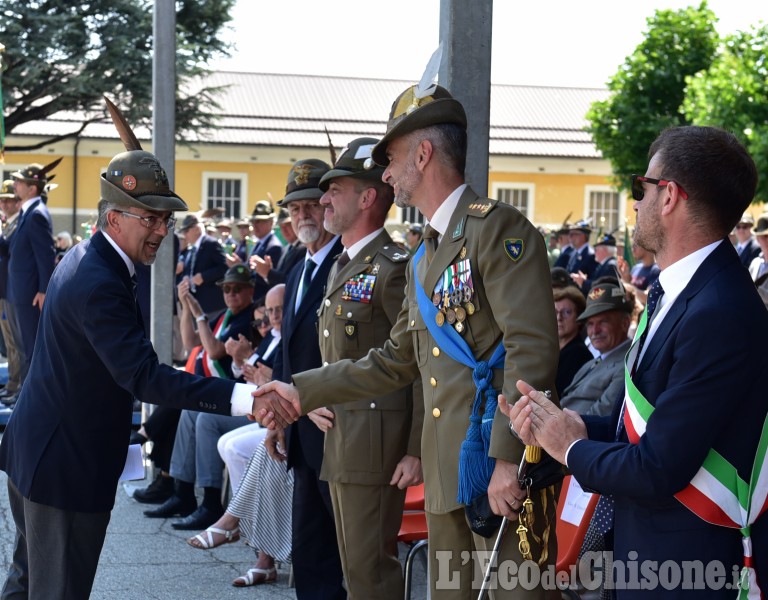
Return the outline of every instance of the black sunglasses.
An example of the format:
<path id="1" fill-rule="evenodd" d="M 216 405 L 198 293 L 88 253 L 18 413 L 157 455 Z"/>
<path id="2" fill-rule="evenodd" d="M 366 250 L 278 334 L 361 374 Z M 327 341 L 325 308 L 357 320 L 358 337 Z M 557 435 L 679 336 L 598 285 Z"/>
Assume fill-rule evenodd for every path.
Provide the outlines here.
<path id="1" fill-rule="evenodd" d="M 632 198 L 636 201 L 643 201 L 645 190 L 642 183 L 647 183 L 661 187 L 664 187 L 674 182 L 672 180 L 656 179 L 634 174 L 631 174 L 631 188 Z M 680 195 L 685 201 L 688 197 L 687 194 L 680 184 L 677 184 Z"/>

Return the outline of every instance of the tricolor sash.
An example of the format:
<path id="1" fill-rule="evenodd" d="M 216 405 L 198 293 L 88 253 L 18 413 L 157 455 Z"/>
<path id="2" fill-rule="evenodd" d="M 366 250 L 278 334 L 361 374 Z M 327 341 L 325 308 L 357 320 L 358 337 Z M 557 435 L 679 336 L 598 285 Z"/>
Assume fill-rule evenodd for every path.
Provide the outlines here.
<path id="1" fill-rule="evenodd" d="M 228 378 L 225 370 L 219 362 L 211 358 L 208 352 L 203 349 L 201 353 L 201 358 L 203 370 L 206 377 L 213 377 Z M 227 309 L 223 315 L 219 318 L 213 332 L 213 337 L 221 342 L 227 333 L 229 321 L 231 320 L 232 314 L 231 310 Z"/>
<path id="2" fill-rule="evenodd" d="M 465 340 L 451 327 L 439 327 L 435 320 L 437 309 L 425 292 L 417 274 L 417 266 L 425 254 L 425 247 L 422 242 L 412 261 L 414 282 L 419 309 L 429 331 L 439 348 L 452 359 L 472 369 L 472 376 L 477 389 L 472 406 L 466 438 L 461 445 L 459 460 L 459 475 L 457 501 L 463 504 L 470 504 L 472 500 L 486 492 L 495 464 L 495 459 L 488 456 L 492 426 L 497 404 L 496 399 L 497 393 L 492 387 L 493 369 L 504 367 L 505 351 L 503 342 L 499 343 L 489 361 L 477 361 Z"/>
<path id="3" fill-rule="evenodd" d="M 762 595 L 757 583 L 753 565 L 750 527 L 768 507 L 768 458 L 765 453 L 768 446 L 768 416 L 763 425 L 749 483 L 742 479 L 733 465 L 714 449 L 710 449 L 701 467 L 687 486 L 675 495 L 676 499 L 702 519 L 712 524 L 741 530 L 744 552 L 744 563 L 741 573 L 737 599 L 759 599 Z M 630 442 L 637 445 L 645 433 L 648 420 L 655 409 L 635 386 L 631 377 L 631 370 L 637 359 L 637 342 L 647 327 L 647 311 L 643 311 L 632 345 L 625 358 L 625 407 L 623 421 Z"/>

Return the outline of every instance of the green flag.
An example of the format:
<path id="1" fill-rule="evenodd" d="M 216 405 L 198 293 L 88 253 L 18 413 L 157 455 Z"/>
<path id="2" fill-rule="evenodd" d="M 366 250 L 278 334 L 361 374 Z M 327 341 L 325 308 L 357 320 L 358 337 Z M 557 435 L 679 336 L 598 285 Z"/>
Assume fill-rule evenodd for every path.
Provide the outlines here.
<path id="1" fill-rule="evenodd" d="M 629 235 L 629 228 L 625 226 L 624 235 L 624 241 L 623 256 L 624 260 L 629 264 L 630 270 L 635 264 L 635 260 L 632 252 L 630 236 Z"/>

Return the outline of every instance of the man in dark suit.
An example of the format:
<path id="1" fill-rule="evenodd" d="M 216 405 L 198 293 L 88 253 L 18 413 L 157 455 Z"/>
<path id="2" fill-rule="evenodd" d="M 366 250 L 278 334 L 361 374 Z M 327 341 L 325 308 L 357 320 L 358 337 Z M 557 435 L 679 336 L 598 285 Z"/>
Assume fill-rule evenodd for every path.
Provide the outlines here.
<path id="1" fill-rule="evenodd" d="M 319 201 L 323 193 L 319 188 L 319 181 L 329 169 L 328 164 L 316 159 L 299 160 L 290 170 L 285 197 L 277 205 L 287 207 L 299 238 L 307 247 L 306 261 L 296 265 L 289 275 L 284 298 L 282 328 L 282 352 L 276 357 L 273 367 L 273 379 L 289 382 L 294 374 L 322 365 L 317 331 L 318 311 L 331 267 L 343 248 L 340 239 L 323 228 L 324 209 Z M 288 428 L 285 436 L 288 466 L 294 470 L 294 485 L 292 532 L 292 558 L 298 599 L 317 598 L 336 600 L 347 598 L 342 583 L 343 576 L 338 550 L 332 504 L 327 483 L 319 479 L 323 455 L 324 434 L 306 416 Z M 265 443 L 272 458 L 284 459 L 276 445 L 282 434 L 282 429 L 269 432 Z"/>
<path id="2" fill-rule="evenodd" d="M 753 234 L 754 218 L 749 212 L 745 212 L 742 216 L 739 222 L 735 227 L 735 234 L 737 241 L 736 248 L 740 261 L 746 268 L 750 267 L 752 261 L 760 254 L 761 250 Z"/>
<path id="3" fill-rule="evenodd" d="M 259 277 L 263 278 L 271 288 L 279 283 L 283 283 L 287 280 L 287 276 L 296 264 L 304 260 L 306 253 L 306 247 L 298 238 L 293 228 L 290 214 L 285 207 L 280 207 L 277 222 L 281 235 L 288 245 L 284 248 L 278 263 L 274 267 L 272 261 L 251 257 L 250 265 Z"/>
<path id="4" fill-rule="evenodd" d="M 256 203 L 251 218 L 251 224 L 256 242 L 247 262 L 251 269 L 260 274 L 257 265 L 263 265 L 262 272 L 265 266 L 269 269 L 274 265 L 278 265 L 283 252 L 283 245 L 273 231 L 275 220 L 274 208 L 268 200 L 261 200 Z M 254 279 L 254 300 L 263 300 L 267 292 L 274 284 L 270 284 L 267 278 L 260 276 Z"/>
<path id="5" fill-rule="evenodd" d="M 572 279 L 580 288 L 586 296 L 593 286 L 594 282 L 603 277 L 610 277 L 614 279 L 618 278 L 617 263 L 617 245 L 615 237 L 610 234 L 605 234 L 598 239 L 594 245 L 594 257 L 597 264 L 592 276 L 587 276 L 583 271 L 571 275 Z"/>
<path id="6" fill-rule="evenodd" d="M 753 495 L 758 474 L 767 472 L 759 446 L 768 411 L 761 374 L 768 370 L 768 355 L 760 350 L 768 336 L 768 315 L 727 236 L 753 199 L 758 175 L 751 157 L 732 134 L 710 127 L 681 127 L 664 130 L 650 148 L 647 176 L 632 176 L 636 216 L 635 242 L 655 254 L 662 273 L 649 292 L 647 306 L 626 361 L 628 390 L 611 417 L 583 419 L 560 411 L 524 382 L 517 384 L 526 395 L 511 408 L 512 427 L 528 443 L 537 443 L 570 469 L 581 485 L 603 493 L 593 518 L 594 541 L 610 544 L 612 523 L 614 560 L 623 562 L 627 573 L 664 564 L 680 569 L 685 561 L 701 561 L 705 568 L 715 564 L 726 579 L 695 574 L 666 589 L 641 590 L 642 581 L 617 581 L 619 598 L 725 598 L 732 598 L 736 590 L 729 585 L 745 565 L 753 565 L 760 584 L 768 577 L 768 520 L 758 517 L 765 498 Z M 760 596 L 752 577 L 750 595 Z"/>
<path id="7" fill-rule="evenodd" d="M 235 248 L 234 252 L 226 257 L 228 264 L 234 264 L 237 262 L 246 262 L 254 243 L 252 235 L 252 231 L 250 221 L 247 217 L 245 217 L 236 222 L 239 239 Z"/>
<path id="8" fill-rule="evenodd" d="M 11 174 L 14 181 L 14 191 L 22 202 L 18 224 L 15 232 L 9 241 L 9 260 L 8 301 L 13 305 L 19 334 L 18 345 L 21 366 L 20 381 L 25 381 L 31 362 L 40 315 L 46 296 L 46 290 L 54 268 L 55 253 L 51 219 L 45 203 L 41 198 L 48 180 L 48 174 L 60 159 L 46 166 L 33 164 Z"/>
<path id="9" fill-rule="evenodd" d="M 85 600 L 89 597 L 115 496 L 118 479 L 126 461 L 134 396 L 148 402 L 226 414 L 249 414 L 256 408 L 251 393 L 254 387 L 223 379 L 195 377 L 160 363 L 144 330 L 136 299 L 133 275 L 136 262 L 151 264 L 165 235 L 173 228 L 172 210 L 186 210 L 186 204 L 171 191 L 164 171 L 154 156 L 142 150 L 119 113 L 112 113 L 119 129 L 131 138 L 126 144 L 131 150 L 115 156 L 102 176 L 97 232 L 90 240 L 77 245 L 64 257 L 50 283 L 31 369 L 0 444 L 0 467 L 8 474 L 8 494 L 16 529 L 13 559 L 1 598 Z"/>
<path id="10" fill-rule="evenodd" d="M 594 255 L 594 250 L 589 243 L 589 239 L 592 230 L 588 222 L 584 221 L 579 221 L 569 229 L 568 235 L 571 246 L 573 249 L 569 256 L 566 269 L 576 281 L 576 277 L 591 278 L 597 268 L 597 262 Z"/>
<path id="11" fill-rule="evenodd" d="M 557 238 L 557 242 L 560 252 L 552 267 L 556 267 L 567 268 L 573 248 L 570 243 L 569 236 L 571 225 L 566 220 L 563 224 L 560 229 L 556 230 L 553 234 Z"/>
<path id="12" fill-rule="evenodd" d="M 220 289 L 216 286 L 216 282 L 223 278 L 227 269 L 224 252 L 218 240 L 204 233 L 203 226 L 197 216 L 189 213 L 182 221 L 179 231 L 188 244 L 184 260 L 183 276 L 189 278 L 191 293 L 200 304 L 209 319 L 215 319 L 226 307 Z"/>

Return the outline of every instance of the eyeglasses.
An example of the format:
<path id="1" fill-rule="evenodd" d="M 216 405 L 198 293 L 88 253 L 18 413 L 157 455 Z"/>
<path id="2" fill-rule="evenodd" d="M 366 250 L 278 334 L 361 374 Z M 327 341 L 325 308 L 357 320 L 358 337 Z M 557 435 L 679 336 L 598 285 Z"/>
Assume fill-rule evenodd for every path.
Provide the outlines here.
<path id="1" fill-rule="evenodd" d="M 270 315 L 280 313 L 282 313 L 283 309 L 283 305 L 277 305 L 277 306 L 265 308 L 265 312 Z"/>
<path id="2" fill-rule="evenodd" d="M 224 294 L 237 294 L 241 292 L 244 288 L 243 286 L 235 285 L 234 286 L 223 285 L 222 290 Z"/>
<path id="3" fill-rule="evenodd" d="M 156 216 L 140 216 L 127 211 L 115 210 L 119 214 L 140 220 L 145 227 L 153 231 L 159 230 L 164 225 L 170 233 L 174 228 L 176 223 L 176 217 L 170 216 L 164 218 Z"/>
<path id="4" fill-rule="evenodd" d="M 252 323 L 254 327 L 259 328 L 264 327 L 268 327 L 271 325 L 269 319 L 265 318 L 260 318 L 262 319 L 255 319 Z"/>
<path id="5" fill-rule="evenodd" d="M 671 183 L 677 183 L 670 180 L 660 179 L 656 179 L 638 175 L 632 173 L 631 178 L 631 191 L 633 199 L 638 202 L 643 200 L 645 191 L 642 183 L 647 183 L 661 187 L 667 186 Z M 685 200 L 689 197 L 680 184 L 677 184 L 681 197 Z"/>
<path id="6" fill-rule="evenodd" d="M 752 228 L 752 225 L 750 224 L 738 224 L 737 226 L 736 224 L 736 229 L 748 229 Z"/>
<path id="7" fill-rule="evenodd" d="M 566 308 L 559 310 L 555 310 L 556 317 L 560 318 L 561 317 L 565 319 L 569 318 L 573 316 L 575 312 L 573 309 L 567 308 Z"/>

